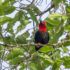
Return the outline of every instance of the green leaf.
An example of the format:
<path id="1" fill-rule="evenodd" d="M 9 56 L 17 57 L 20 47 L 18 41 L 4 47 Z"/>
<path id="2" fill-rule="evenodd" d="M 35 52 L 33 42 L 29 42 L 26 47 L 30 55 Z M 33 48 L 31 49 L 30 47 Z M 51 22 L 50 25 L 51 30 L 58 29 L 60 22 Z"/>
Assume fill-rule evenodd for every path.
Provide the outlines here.
<path id="1" fill-rule="evenodd" d="M 11 20 L 13 19 L 9 17 L 0 17 L 0 25 L 4 24 L 5 23 L 10 21 Z"/>
<path id="2" fill-rule="evenodd" d="M 29 9 L 27 10 L 30 15 L 32 20 L 33 20 L 38 24 L 37 18 L 36 17 L 34 13 L 31 9 Z"/>
<path id="3" fill-rule="evenodd" d="M 18 11 L 20 12 L 16 13 L 15 17 L 17 21 L 20 21 L 20 24 L 17 29 L 16 33 L 17 33 L 24 29 L 25 28 L 27 24 L 31 23 L 31 22 L 28 17 L 26 13 L 22 11 Z"/>
<path id="4" fill-rule="evenodd" d="M 40 50 L 41 52 L 46 53 L 53 51 L 55 51 L 53 50 L 55 49 L 50 46 L 43 46 Z"/>
<path id="5" fill-rule="evenodd" d="M 58 61 L 56 60 L 53 65 L 52 68 L 52 70 L 60 70 L 61 61 Z"/>
<path id="6" fill-rule="evenodd" d="M 10 0 L 11 5 L 12 5 L 17 1 L 14 0 Z"/>
<path id="7" fill-rule="evenodd" d="M 4 43 L 11 44 L 16 44 L 16 41 L 15 41 L 13 36 L 8 36 L 4 38 L 6 42 Z"/>
<path id="8" fill-rule="evenodd" d="M 17 65 L 17 64 L 21 63 L 21 62 L 23 59 L 23 57 L 18 57 L 20 56 L 16 57 L 14 59 L 14 57 L 10 60 L 9 64 L 13 65 Z"/>
<path id="9" fill-rule="evenodd" d="M 2 1 L 0 0 L 0 5 L 2 5 Z"/>
<path id="10" fill-rule="evenodd" d="M 41 64 L 38 62 L 34 61 L 29 64 L 29 69 L 32 70 L 43 70 Z"/>
<path id="11" fill-rule="evenodd" d="M 67 2 L 65 1 L 67 0 L 63 0 L 63 3 Z"/>
<path id="12" fill-rule="evenodd" d="M 63 64 L 65 67 L 66 68 L 70 68 L 70 56 L 65 56 L 62 58 Z"/>
<path id="13" fill-rule="evenodd" d="M 54 63 L 52 59 L 47 55 L 43 54 L 45 55 L 41 54 L 38 53 L 38 57 L 39 56 L 45 59 L 52 64 Z"/>
<path id="14" fill-rule="evenodd" d="M 30 35 L 27 30 L 23 35 L 19 36 L 16 38 L 16 42 L 19 44 L 23 44 L 29 42 L 25 39 Z"/>
<path id="15" fill-rule="evenodd" d="M 54 59 L 55 61 L 55 59 L 60 60 L 61 56 L 60 54 L 61 50 L 57 49 L 53 52 L 52 51 L 52 55 L 49 56 Z"/>
<path id="16" fill-rule="evenodd" d="M 16 43 L 18 44 L 22 44 L 27 43 L 26 38 L 19 36 L 21 37 L 16 38 Z"/>
<path id="17" fill-rule="evenodd" d="M 5 15 L 11 14 L 14 10 L 15 12 L 15 7 L 14 6 L 10 6 L 9 8 L 9 6 L 4 8 L 3 6 L 1 7 L 0 8 L 0 16 Z"/>
<path id="18" fill-rule="evenodd" d="M 66 4 L 66 12 L 69 13 L 70 13 L 70 5 Z"/>
<path id="19" fill-rule="evenodd" d="M 63 33 L 64 31 L 64 27 L 61 25 L 59 25 L 58 28 L 55 33 L 51 41 L 49 42 L 53 43 L 57 43 L 59 38 Z"/>
<path id="20" fill-rule="evenodd" d="M 24 54 L 24 50 L 19 48 L 14 48 L 12 51 L 7 54 L 7 60 L 10 60 L 15 58 L 19 56 L 23 56 Z"/>
<path id="21" fill-rule="evenodd" d="M 45 69 L 46 68 L 50 65 L 53 65 L 51 63 L 43 58 L 40 58 L 41 63 L 42 61 L 42 65 Z"/>
<path id="22" fill-rule="evenodd" d="M 66 42 L 62 45 L 66 47 L 69 46 L 70 46 L 70 42 Z"/>
<path id="23" fill-rule="evenodd" d="M 70 25 L 64 27 L 65 30 L 69 30 L 70 32 Z"/>
<path id="24" fill-rule="evenodd" d="M 52 26 L 57 26 L 59 24 L 59 21 L 57 19 L 56 20 L 53 20 L 49 18 L 46 19 L 46 22 Z M 57 21 L 58 21 L 58 22 Z M 57 23 L 56 22 L 57 22 Z"/>
<path id="25" fill-rule="evenodd" d="M 49 15 L 50 19 L 54 20 L 52 19 L 56 18 L 60 18 L 62 15 L 59 13 L 52 13 L 50 14 Z"/>
<path id="26" fill-rule="evenodd" d="M 18 21 L 19 21 L 24 18 L 23 14 L 25 13 L 22 11 L 17 12 L 15 15 L 15 19 L 16 17 Z"/>
<path id="27" fill-rule="evenodd" d="M 68 50 L 68 48 L 64 47 L 65 46 L 60 47 L 62 48 L 64 53 L 66 53 Z"/>
<path id="28" fill-rule="evenodd" d="M 19 70 L 21 70 L 25 69 L 25 66 L 24 65 L 20 67 Z"/>
<path id="29" fill-rule="evenodd" d="M 5 15 L 10 14 L 14 11 L 15 11 L 15 7 L 14 6 L 10 6 L 12 7 L 8 7 L 5 11 L 4 9 L 4 13 Z"/>
<path id="30" fill-rule="evenodd" d="M 16 34 L 25 28 L 27 24 L 31 23 L 31 21 L 27 21 L 20 19 L 20 23 L 21 23 L 18 27 L 16 33 Z"/>
<path id="31" fill-rule="evenodd" d="M 34 8 L 33 9 L 34 13 L 39 14 L 40 14 L 40 10 L 36 7 Z"/>
<path id="32" fill-rule="evenodd" d="M 61 1 L 62 0 L 53 0 L 53 4 L 54 3 L 56 10 L 58 6 Z"/>
<path id="33" fill-rule="evenodd" d="M 65 22 L 67 19 L 67 17 L 59 13 L 51 13 L 50 15 L 49 13 L 49 18 L 52 20 L 57 18 L 58 20 L 60 18 L 64 20 Z M 57 20 L 57 22 L 58 22 L 58 21 Z"/>
<path id="34" fill-rule="evenodd" d="M 4 47 L 5 46 L 0 46 L 0 59 L 1 58 L 3 54 L 3 52 L 1 52 L 2 49 L 3 51 Z"/>
<path id="35" fill-rule="evenodd" d="M 12 18 L 8 23 L 8 25 L 6 29 L 9 33 L 13 34 L 13 27 L 17 20 L 17 18 Z"/>
<path id="36" fill-rule="evenodd" d="M 9 14 L 13 12 L 14 10 L 15 12 L 15 7 L 14 6 L 10 6 L 9 3 L 10 1 L 9 0 L 5 0 L 0 6 L 0 16 Z"/>
<path id="37" fill-rule="evenodd" d="M 2 5 L 4 6 L 8 6 L 9 4 L 9 0 L 5 0 Z"/>

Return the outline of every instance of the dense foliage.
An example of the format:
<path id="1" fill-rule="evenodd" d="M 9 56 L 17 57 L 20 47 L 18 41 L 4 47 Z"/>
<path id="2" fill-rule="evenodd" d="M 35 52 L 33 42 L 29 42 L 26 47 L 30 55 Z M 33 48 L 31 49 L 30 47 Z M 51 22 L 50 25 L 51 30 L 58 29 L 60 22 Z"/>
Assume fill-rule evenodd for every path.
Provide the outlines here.
<path id="1" fill-rule="evenodd" d="M 8 65 L 12 66 L 8 68 L 12 69 L 16 69 L 17 70 L 19 66 L 19 70 L 25 70 L 27 68 L 30 70 L 44 70 L 49 66 L 51 65 L 51 68 L 48 70 L 60 70 L 60 66 L 63 65 L 66 67 L 64 68 L 70 68 L 70 54 L 67 56 L 63 56 L 60 54 L 63 50 L 63 53 L 65 53 L 69 51 L 70 50 L 66 47 L 70 46 L 70 3 L 69 5 L 68 0 L 55 0 L 51 1 L 50 6 L 54 5 L 53 10 L 51 10 L 52 8 L 49 10 L 43 13 L 41 13 L 38 7 L 38 3 L 40 4 L 45 0 L 36 1 L 38 0 L 32 0 L 32 2 L 29 1 L 31 0 L 25 0 L 28 1 L 24 3 L 24 0 L 3 0 L 5 1 L 0 0 L 0 43 L 1 41 L 0 46 L 0 59 L 1 59 L 6 62 L 10 64 Z M 30 45 L 32 43 L 34 43 L 34 32 L 33 30 L 32 35 L 31 37 L 29 31 L 31 29 L 25 30 L 27 31 L 20 35 L 16 35 L 19 33 L 21 33 L 22 30 L 26 28 L 27 24 L 35 22 L 37 28 L 38 26 L 38 18 L 36 18 L 42 14 L 42 15 L 47 12 L 49 12 L 49 13 L 48 17 L 44 17 L 47 19 L 43 19 L 46 21 L 47 25 L 47 30 L 48 30 L 50 35 L 50 39 L 49 43 L 52 44 L 56 44 L 60 41 L 62 44 L 62 41 L 67 40 L 69 41 L 63 43 L 63 44 L 59 45 L 61 44 L 56 45 L 56 47 L 46 45 L 42 48 L 39 50 L 42 52 L 44 53 L 40 53 L 35 51 L 35 46 Z M 60 7 L 62 11 L 59 13 L 57 13 L 57 11 Z M 8 16 L 12 14 L 16 15 L 14 17 L 10 16 L 12 17 Z M 61 35 L 62 37 L 63 35 L 67 35 L 65 37 L 60 39 Z M 27 40 L 27 38 L 29 37 L 29 35 L 31 39 Z M 25 45 L 23 44 L 29 44 L 29 45 Z M 14 5 L 17 4 L 16 6 Z M 16 12 L 15 14 L 13 13 Z M 17 23 L 19 22 L 20 24 Z M 19 3 L 19 7 L 18 5 Z M 14 29 L 15 28 L 17 29 Z"/>

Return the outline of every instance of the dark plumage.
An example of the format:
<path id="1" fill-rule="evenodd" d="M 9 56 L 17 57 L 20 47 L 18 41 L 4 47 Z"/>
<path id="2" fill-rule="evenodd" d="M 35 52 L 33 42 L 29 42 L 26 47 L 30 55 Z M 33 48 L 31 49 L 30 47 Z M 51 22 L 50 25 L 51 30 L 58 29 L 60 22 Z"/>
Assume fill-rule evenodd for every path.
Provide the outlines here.
<path id="1" fill-rule="evenodd" d="M 47 44 L 49 40 L 49 33 L 44 31 L 39 31 L 41 32 L 37 31 L 35 34 L 35 43 Z M 38 51 L 42 46 L 37 47 L 36 45 L 35 47 L 36 51 Z"/>

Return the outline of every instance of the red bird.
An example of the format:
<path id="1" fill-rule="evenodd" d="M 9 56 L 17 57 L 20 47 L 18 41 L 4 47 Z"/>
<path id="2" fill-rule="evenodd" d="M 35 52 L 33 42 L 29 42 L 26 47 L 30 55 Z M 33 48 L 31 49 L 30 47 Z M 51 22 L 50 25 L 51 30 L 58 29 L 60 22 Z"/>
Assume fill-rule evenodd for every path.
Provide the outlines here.
<path id="1" fill-rule="evenodd" d="M 39 29 L 35 34 L 35 43 L 47 44 L 49 40 L 49 33 L 47 32 L 46 23 L 45 21 L 40 21 L 39 28 Z M 39 46 L 35 46 L 36 51 L 38 51 L 42 46 L 40 44 Z"/>

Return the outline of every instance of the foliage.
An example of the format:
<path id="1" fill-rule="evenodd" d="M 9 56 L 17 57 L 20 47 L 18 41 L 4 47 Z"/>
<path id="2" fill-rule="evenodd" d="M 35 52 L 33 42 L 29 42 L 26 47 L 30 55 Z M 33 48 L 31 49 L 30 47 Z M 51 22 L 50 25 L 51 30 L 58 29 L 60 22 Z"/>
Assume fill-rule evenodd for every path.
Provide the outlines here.
<path id="1" fill-rule="evenodd" d="M 55 47 L 51 46 L 47 46 L 46 44 L 43 48 L 40 49 L 40 52 L 43 52 L 41 53 L 35 51 L 35 46 L 29 46 L 31 45 L 25 46 L 21 44 L 27 44 L 32 43 L 34 42 L 33 37 L 34 39 L 34 30 L 31 37 L 29 33 L 29 30 L 25 30 L 27 31 L 25 32 L 20 35 L 17 35 L 23 30 L 26 28 L 27 24 L 32 23 L 34 21 L 36 25 L 37 28 L 38 26 L 38 14 L 40 17 L 41 13 L 38 7 L 38 3 L 42 1 L 45 1 L 43 0 L 39 1 L 39 2 L 35 0 L 36 1 L 30 4 L 30 0 L 26 0 L 29 1 L 29 3 L 27 4 L 25 4 L 21 3 L 22 1 L 25 2 L 22 0 L 20 0 L 20 6 L 21 7 L 16 7 L 15 5 L 17 2 L 17 0 L 4 0 L 4 2 L 1 0 L 0 1 L 0 42 L 2 42 L 3 44 L 7 44 L 7 46 L 5 45 L 1 45 L 1 43 L 0 44 L 0 58 L 2 58 L 3 57 L 4 53 L 5 48 L 6 49 L 9 50 L 6 52 L 8 52 L 4 57 L 7 57 L 2 59 L 5 61 L 8 61 L 9 63 L 9 65 L 14 66 L 14 70 L 15 69 L 19 66 L 20 66 L 19 70 L 25 70 L 27 68 L 31 70 L 44 70 L 49 66 L 51 65 L 52 66 L 51 70 L 60 70 L 60 66 L 63 65 L 66 67 L 64 68 L 70 68 L 70 55 L 68 56 L 61 57 L 60 53 L 61 53 L 63 49 L 64 54 L 65 53 L 69 51 L 67 48 L 67 46 L 70 46 L 70 42 L 67 42 L 63 43 L 60 47 L 59 45 Z M 54 10 L 56 10 L 55 12 L 51 11 L 53 12 L 49 13 L 48 18 L 47 16 L 45 20 L 47 24 L 47 30 L 49 31 L 50 39 L 49 43 L 51 44 L 55 44 L 59 42 L 61 36 L 62 36 L 67 33 L 68 33 L 65 39 L 61 39 L 61 41 L 68 40 L 70 40 L 70 5 L 66 2 L 69 0 L 53 0 L 53 3 L 52 1 L 51 5 L 54 4 Z M 61 3 L 62 7 L 63 7 L 64 4 L 65 6 L 65 13 L 57 13 L 58 8 L 59 9 Z M 8 16 L 12 14 L 16 11 L 17 11 L 15 15 L 14 13 L 14 17 L 10 17 Z M 27 40 L 28 37 L 32 38 L 29 40 Z M 16 27 L 16 30 L 12 29 L 15 27 Z M 7 24 L 7 27 L 3 26 Z M 10 47 L 13 45 L 14 45 L 14 47 Z M 19 22 L 20 24 L 16 23 Z M 64 12 L 63 8 L 62 9 Z M 15 33 L 13 32 L 16 31 Z M 59 49 L 61 48 L 62 50 Z"/>

